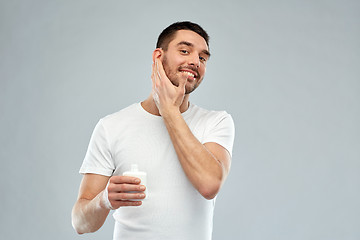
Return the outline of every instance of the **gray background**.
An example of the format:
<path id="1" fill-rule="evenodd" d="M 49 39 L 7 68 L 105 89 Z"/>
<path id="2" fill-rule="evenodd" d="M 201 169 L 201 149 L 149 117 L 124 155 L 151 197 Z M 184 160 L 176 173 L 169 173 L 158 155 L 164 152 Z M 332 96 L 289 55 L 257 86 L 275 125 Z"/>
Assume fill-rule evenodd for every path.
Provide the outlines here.
<path id="1" fill-rule="evenodd" d="M 112 239 L 113 220 L 110 216 L 102 229 L 93 234 L 78 236 L 72 228 L 70 213 L 76 198 L 81 177 L 78 173 L 93 129 L 99 118 L 146 98 L 150 92 L 151 55 L 158 35 L 170 23 L 180 20 L 192 20 L 202 25 L 211 36 L 210 46 L 213 56 L 209 63 L 205 80 L 192 96 L 191 101 L 203 107 L 216 110 L 226 109 L 233 116 L 236 126 L 236 136 L 231 173 L 217 200 L 214 222 L 214 239 L 274 240 L 303 239 L 337 239 L 341 240 L 360 239 L 360 82 L 360 54 L 359 1 L 352 0 L 226 1 L 93 1 L 0 0 L 0 149 L 1 164 L 0 173 L 0 239 Z"/>

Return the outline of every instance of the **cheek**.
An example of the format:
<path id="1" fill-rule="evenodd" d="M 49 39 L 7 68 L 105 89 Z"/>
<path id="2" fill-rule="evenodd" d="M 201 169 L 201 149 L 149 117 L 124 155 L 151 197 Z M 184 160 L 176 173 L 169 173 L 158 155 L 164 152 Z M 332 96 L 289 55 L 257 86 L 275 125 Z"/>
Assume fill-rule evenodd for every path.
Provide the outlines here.
<path id="1" fill-rule="evenodd" d="M 206 71 L 206 67 L 205 66 L 201 66 L 199 69 L 199 73 L 203 76 L 205 75 Z"/>

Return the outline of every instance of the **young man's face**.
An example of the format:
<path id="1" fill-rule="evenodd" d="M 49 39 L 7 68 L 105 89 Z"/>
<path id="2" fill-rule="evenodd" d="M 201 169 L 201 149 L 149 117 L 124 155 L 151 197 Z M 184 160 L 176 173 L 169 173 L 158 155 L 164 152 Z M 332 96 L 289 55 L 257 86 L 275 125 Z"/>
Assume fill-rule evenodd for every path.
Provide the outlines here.
<path id="1" fill-rule="evenodd" d="M 166 75 L 173 84 L 173 85 L 178 86 L 181 79 L 187 78 L 186 89 L 186 94 L 188 94 L 195 90 L 202 80 L 205 74 L 206 68 L 206 62 L 210 56 L 209 52 L 208 47 L 205 40 L 198 34 L 192 31 L 188 30 L 180 30 L 175 33 L 175 38 L 169 43 L 168 48 L 164 53 L 162 61 Z"/>

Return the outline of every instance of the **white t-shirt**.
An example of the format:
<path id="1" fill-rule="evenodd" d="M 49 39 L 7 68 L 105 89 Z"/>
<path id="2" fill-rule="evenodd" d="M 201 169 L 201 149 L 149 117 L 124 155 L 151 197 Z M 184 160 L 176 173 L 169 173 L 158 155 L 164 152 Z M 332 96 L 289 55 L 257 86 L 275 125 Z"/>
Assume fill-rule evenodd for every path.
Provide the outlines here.
<path id="1" fill-rule="evenodd" d="M 211 240 L 215 199 L 207 200 L 196 190 L 186 176 L 180 164 L 165 125 L 162 117 L 153 115 L 144 110 L 139 102 L 108 116 L 99 121 L 93 132 L 85 158 L 80 170 L 81 174 L 92 173 L 108 176 L 119 175 L 130 170 L 132 164 L 137 164 L 140 171 L 147 172 L 147 198 L 140 207 L 122 207 L 116 210 L 113 215 L 116 221 L 114 235 L 114 239 L 128 240 L 132 239 L 181 240 Z M 208 111 L 190 103 L 189 108 L 182 115 L 194 135 L 201 143 L 214 142 L 219 144 L 232 153 L 234 137 L 234 124 L 230 115 L 224 111 Z"/>

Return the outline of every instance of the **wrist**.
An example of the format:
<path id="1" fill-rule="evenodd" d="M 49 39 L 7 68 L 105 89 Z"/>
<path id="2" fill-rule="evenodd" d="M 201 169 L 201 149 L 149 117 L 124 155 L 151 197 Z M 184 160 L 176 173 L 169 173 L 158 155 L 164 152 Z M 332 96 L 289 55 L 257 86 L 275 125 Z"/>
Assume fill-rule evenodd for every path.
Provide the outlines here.
<path id="1" fill-rule="evenodd" d="M 177 107 L 172 107 L 170 108 L 162 109 L 161 113 L 160 111 L 161 116 L 165 119 L 169 119 L 173 117 L 175 117 L 181 115 L 180 109 Z"/>
<path id="2" fill-rule="evenodd" d="M 105 188 L 101 193 L 100 191 L 100 207 L 108 210 L 114 210 L 114 209 L 111 204 L 108 197 L 108 187 L 109 183 L 108 183 Z"/>

